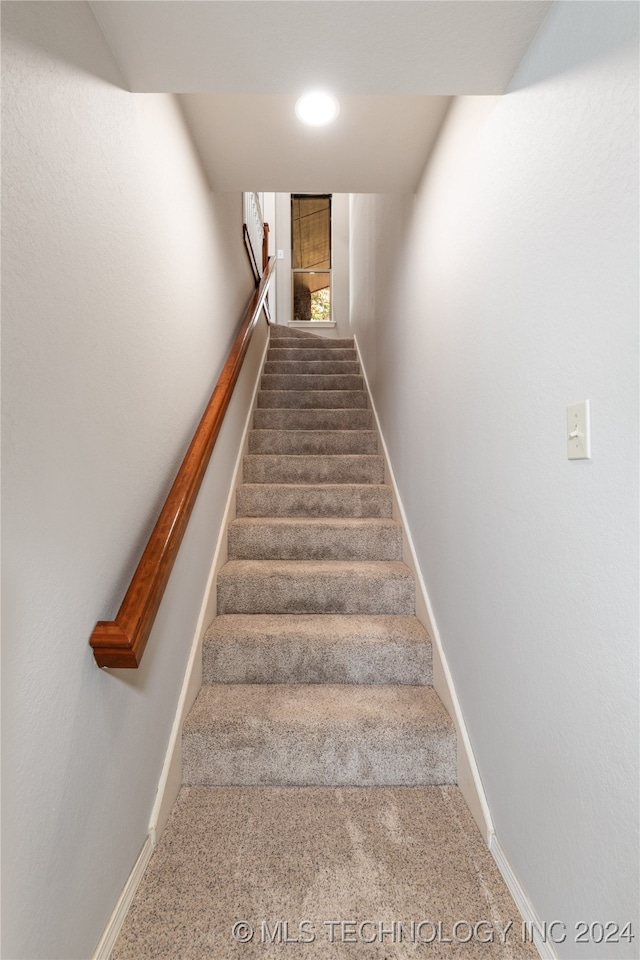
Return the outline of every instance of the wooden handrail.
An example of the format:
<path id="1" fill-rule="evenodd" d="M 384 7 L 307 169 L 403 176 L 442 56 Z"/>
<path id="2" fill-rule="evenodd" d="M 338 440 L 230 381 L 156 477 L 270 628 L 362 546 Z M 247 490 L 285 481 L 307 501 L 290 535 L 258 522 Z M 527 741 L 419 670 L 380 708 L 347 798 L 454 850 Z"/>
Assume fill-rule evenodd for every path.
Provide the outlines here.
<path id="1" fill-rule="evenodd" d="M 98 622 L 89 640 L 99 667 L 135 668 L 139 666 L 158 609 L 217 437 L 256 324 L 263 308 L 276 263 L 275 257 L 271 257 L 262 278 L 247 307 L 239 330 L 220 376 L 143 553 L 115 620 Z"/>

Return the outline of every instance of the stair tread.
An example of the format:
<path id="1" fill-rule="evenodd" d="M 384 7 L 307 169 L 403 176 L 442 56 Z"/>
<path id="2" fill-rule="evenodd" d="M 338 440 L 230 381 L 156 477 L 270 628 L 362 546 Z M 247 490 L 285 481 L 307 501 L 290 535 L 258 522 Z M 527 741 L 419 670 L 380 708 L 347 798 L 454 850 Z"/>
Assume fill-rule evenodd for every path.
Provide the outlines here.
<path id="1" fill-rule="evenodd" d="M 384 458 L 379 454 L 246 454 L 243 461 L 243 481 L 253 483 L 319 483 L 326 482 L 334 484 L 345 483 L 365 483 L 370 482 L 381 484 L 384 480 Z"/>
<path id="2" fill-rule="evenodd" d="M 359 362 L 352 360 L 338 360 L 288 359 L 278 360 L 267 357 L 264 369 L 264 374 L 321 374 L 325 375 L 332 374 L 361 375 Z"/>
<path id="3" fill-rule="evenodd" d="M 216 617 L 206 633 L 203 644 L 203 683 L 319 683 L 432 685 L 432 653 L 430 637 L 416 616 L 312 615 L 227 614 Z"/>
<path id="4" fill-rule="evenodd" d="M 286 454 L 299 455 L 307 454 L 312 455 L 368 454 L 378 453 L 378 442 L 376 432 L 371 430 L 314 429 L 251 429 L 248 441 L 249 453 L 272 455 Z"/>
<path id="5" fill-rule="evenodd" d="M 363 389 L 353 390 L 338 389 L 326 390 L 285 390 L 273 389 L 259 389 L 257 403 L 258 407 L 265 408 L 279 407 L 309 409 L 344 409 L 357 408 L 368 409 L 368 395 Z"/>
<path id="6" fill-rule="evenodd" d="M 337 518 L 380 517 L 392 517 L 392 490 L 388 485 L 375 483 L 344 483 L 340 484 L 326 483 L 305 484 L 293 483 L 242 483 L 236 491 L 236 507 L 238 517 L 245 516 L 259 517 L 263 516 L 302 517 L 324 516 Z"/>
<path id="7" fill-rule="evenodd" d="M 370 727 L 374 725 L 385 728 L 392 725 L 398 728 L 437 726 L 445 733 L 453 734 L 453 724 L 434 689 L 425 686 L 386 685 L 303 684 L 213 684 L 203 686 L 185 723 L 185 732 L 209 727 L 225 721 L 252 723 L 259 720 L 274 724 L 325 727 L 334 724 L 358 723 Z"/>
<path id="8" fill-rule="evenodd" d="M 382 641 L 391 644 L 430 644 L 429 634 L 417 617 L 404 615 L 379 615 L 285 614 L 278 615 L 258 614 L 228 614 L 215 617 L 205 636 L 205 644 L 233 643 L 246 640 L 259 644 L 265 644 L 275 640 L 291 640 L 303 638 L 312 643 L 321 639 L 338 643 L 355 642 L 368 645 Z"/>
<path id="9" fill-rule="evenodd" d="M 349 431 L 370 430 L 372 426 L 372 414 L 370 410 L 356 407 L 338 409 L 309 408 L 305 409 L 281 407 L 255 408 L 253 420 L 253 429 L 300 430 L 340 430 Z"/>
<path id="10" fill-rule="evenodd" d="M 399 522 L 391 518 L 346 518 L 324 517 L 238 517 L 230 523 L 231 527 L 239 528 L 246 527 L 268 527 L 276 530 L 290 527 L 294 529 L 317 528 L 332 530 L 350 529 L 354 531 L 370 529 L 382 529 L 397 530 L 401 528 Z"/>
<path id="11" fill-rule="evenodd" d="M 229 560 L 220 570 L 218 576 L 218 613 L 322 613 L 345 614 L 415 614 L 415 579 L 409 568 L 401 561 L 387 560 Z"/>
<path id="12" fill-rule="evenodd" d="M 269 459 L 290 460 L 295 461 L 308 460 L 312 461 L 327 460 L 346 460 L 369 461 L 382 461 L 384 457 L 380 454 L 311 454 L 304 453 L 300 454 L 246 454 L 245 459 L 265 460 Z"/>
<path id="13" fill-rule="evenodd" d="M 299 518 L 276 517 L 272 518 L 237 518 L 228 527 L 228 555 L 230 559 L 242 559 L 341 560 L 402 560 L 402 532 L 400 524 L 393 519 L 367 518 Z"/>
<path id="14" fill-rule="evenodd" d="M 307 348 L 330 349 L 342 349 L 346 348 L 350 349 L 354 348 L 354 338 L 337 338 L 323 337 L 311 334 L 308 338 L 285 336 L 274 338 L 271 342 L 282 348 L 288 348 L 295 349 L 299 347 Z"/>
<path id="15" fill-rule="evenodd" d="M 361 492 L 369 495 L 372 491 L 391 492 L 391 488 L 388 484 L 358 483 L 276 483 L 244 483 L 237 488 L 255 490 L 259 489 L 270 490 L 274 492 L 288 492 L 294 490 L 303 493 L 323 492 L 333 491 L 345 496 L 352 492 Z M 265 455 L 250 455 L 254 456 L 267 456 Z"/>
<path id="16" fill-rule="evenodd" d="M 267 437 L 274 437 L 280 434 L 285 434 L 289 437 L 298 434 L 303 437 L 309 435 L 316 439 L 322 439 L 325 435 L 328 439 L 335 436 L 351 438 L 354 433 L 364 435 L 368 437 L 377 437 L 376 431 L 369 429 L 364 429 L 352 430 L 337 428 L 320 428 L 311 430 L 302 428 L 294 428 L 287 430 L 280 428 L 252 428 L 251 433 L 258 436 L 263 435 Z"/>
<path id="17" fill-rule="evenodd" d="M 357 353 L 355 349 L 349 348 L 324 349 L 315 347 L 311 349 L 307 349 L 302 346 L 298 348 L 282 348 L 276 345 L 269 347 L 267 354 L 267 361 L 277 362 L 290 360 L 300 362 L 308 359 L 314 362 L 329 361 L 338 361 L 357 362 Z"/>
<path id="18" fill-rule="evenodd" d="M 220 568 L 219 576 L 223 578 L 246 575 L 275 576 L 314 576 L 323 575 L 333 577 L 351 575 L 376 578 L 385 577 L 401 580 L 413 580 L 413 574 L 408 566 L 402 561 L 371 561 L 263 560 L 229 560 Z"/>
<path id="19" fill-rule="evenodd" d="M 359 391 L 363 389 L 363 377 L 358 374 L 348 374 L 334 373 L 330 374 L 312 373 L 293 373 L 289 374 L 262 374 L 260 386 L 262 390 L 318 391 L 333 390 Z"/>
<path id="20" fill-rule="evenodd" d="M 255 489 L 270 489 L 274 491 L 285 491 L 298 490 L 303 493 L 322 492 L 333 490 L 345 495 L 352 491 L 362 491 L 368 494 L 372 491 L 391 491 L 391 487 L 387 484 L 353 483 L 336 484 L 324 483 L 300 483 L 296 484 L 290 483 L 242 483 L 238 489 L 246 488 Z M 267 455 L 249 455 L 253 456 L 269 456 Z M 356 455 L 360 456 L 370 456 L 368 455 Z"/>

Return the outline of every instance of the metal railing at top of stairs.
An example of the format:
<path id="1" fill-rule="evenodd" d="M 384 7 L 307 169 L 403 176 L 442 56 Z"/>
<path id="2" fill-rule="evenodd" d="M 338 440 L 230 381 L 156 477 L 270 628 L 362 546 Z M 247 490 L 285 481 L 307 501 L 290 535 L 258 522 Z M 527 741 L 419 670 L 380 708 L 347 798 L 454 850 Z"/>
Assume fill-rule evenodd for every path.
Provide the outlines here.
<path id="1" fill-rule="evenodd" d="M 256 283 L 256 289 L 246 309 L 237 334 L 219 378 L 148 541 L 115 619 L 111 621 L 98 621 L 91 635 L 90 642 L 98 667 L 137 668 L 141 660 L 200 487 L 247 351 L 252 334 L 263 308 L 270 323 L 265 301 L 275 271 L 276 259 L 267 255 L 268 227 L 263 234 L 263 269 Z"/>
<path id="2" fill-rule="evenodd" d="M 260 197 L 257 192 L 244 192 L 243 197 L 243 234 L 246 249 L 256 285 L 259 283 L 268 263 L 269 225 L 264 222 Z M 272 322 L 268 300 L 266 300 L 264 309 L 268 324 Z"/>
<path id="3" fill-rule="evenodd" d="M 244 192 L 243 197 L 243 235 L 254 278 L 258 282 L 264 271 L 265 227 L 259 195 L 257 192 Z"/>

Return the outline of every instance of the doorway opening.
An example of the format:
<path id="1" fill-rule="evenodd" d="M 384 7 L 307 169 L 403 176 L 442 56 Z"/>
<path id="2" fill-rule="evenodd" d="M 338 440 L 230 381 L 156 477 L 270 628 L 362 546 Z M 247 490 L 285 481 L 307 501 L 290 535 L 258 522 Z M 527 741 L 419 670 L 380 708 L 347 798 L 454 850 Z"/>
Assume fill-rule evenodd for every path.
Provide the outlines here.
<path id="1" fill-rule="evenodd" d="M 331 287 L 331 195 L 291 194 L 291 226 L 292 246 L 293 322 L 317 322 L 332 320 Z"/>

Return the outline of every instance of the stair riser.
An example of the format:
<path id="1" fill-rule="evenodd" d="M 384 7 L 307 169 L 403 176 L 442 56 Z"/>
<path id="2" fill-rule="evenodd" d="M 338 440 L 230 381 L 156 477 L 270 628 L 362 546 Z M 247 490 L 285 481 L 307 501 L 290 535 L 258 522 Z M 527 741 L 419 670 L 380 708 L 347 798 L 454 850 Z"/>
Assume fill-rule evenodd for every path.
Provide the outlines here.
<path id="1" fill-rule="evenodd" d="M 384 482 L 384 462 L 381 456 L 346 455 L 342 456 L 283 456 L 251 455 L 245 457 L 243 463 L 243 475 L 244 483 L 328 483 L 332 484 L 349 483 L 367 483 L 380 484 Z"/>
<path id="2" fill-rule="evenodd" d="M 236 492 L 236 509 L 238 517 L 317 517 L 390 518 L 392 514 L 392 490 L 385 486 L 365 485 L 354 486 L 344 485 L 317 487 L 306 485 L 249 485 L 241 485 Z"/>
<path id="3" fill-rule="evenodd" d="M 298 391 L 280 390 L 259 390 L 257 404 L 258 408 L 292 408 L 305 409 L 368 408 L 368 400 L 366 392 L 362 391 L 332 390 L 302 390 Z"/>
<path id="4" fill-rule="evenodd" d="M 311 613 L 347 614 L 403 614 L 410 615 L 415 613 L 415 589 L 411 579 L 392 579 L 381 576 L 377 577 L 341 576 L 322 574 L 312 577 L 301 575 L 282 576 L 277 574 L 267 575 L 225 576 L 221 571 L 218 582 L 218 614 L 243 613 L 300 614 Z"/>
<path id="5" fill-rule="evenodd" d="M 414 785 L 455 782 L 456 760 L 455 728 L 434 691 L 424 687 L 317 685 L 228 686 L 216 685 L 203 688 L 183 729 L 183 757 L 186 782 L 215 785 L 272 783 L 277 784 L 375 785 L 398 784 Z"/>
<path id="6" fill-rule="evenodd" d="M 342 529 L 323 526 L 314 527 L 306 524 L 302 526 L 274 525 L 256 523 L 251 525 L 231 525 L 228 534 L 228 559 L 254 559 L 267 560 L 271 559 L 296 560 L 363 560 L 400 561 L 402 557 L 402 534 L 399 526 L 369 527 L 355 531 L 352 525 Z"/>
<path id="7" fill-rule="evenodd" d="M 312 409 L 306 410 L 279 408 L 265 409 L 261 408 L 254 411 L 253 429 L 281 430 L 370 430 L 372 426 L 372 415 L 370 410 L 355 409 L 349 410 L 332 410 Z"/>
<path id="8" fill-rule="evenodd" d="M 346 391 L 363 391 L 363 380 L 361 376 L 345 375 L 330 375 L 311 374 L 307 375 L 262 375 L 260 390 L 287 391 L 331 391 L 335 390 Z"/>
<path id="9" fill-rule="evenodd" d="M 425 737 L 422 747 L 416 745 L 409 750 L 401 738 L 377 736 L 367 749 L 355 747 L 352 742 L 358 731 L 349 730 L 329 737 L 321 730 L 309 735 L 302 742 L 297 732 L 261 730 L 253 724 L 244 730 L 243 743 L 235 747 L 234 740 L 242 735 L 221 729 L 214 732 L 217 748 L 206 738 L 184 738 L 183 751 L 185 756 L 183 782 L 187 786 L 244 786 L 261 785 L 284 786 L 420 786 L 456 783 L 456 776 L 450 772 L 455 760 L 455 745 L 434 743 Z"/>
<path id="10" fill-rule="evenodd" d="M 378 453 L 377 435 L 372 431 L 332 431 L 254 430 L 249 433 L 248 448 L 249 454 L 327 455 L 358 454 L 369 455 Z"/>
<path id="11" fill-rule="evenodd" d="M 298 328 L 283 326 L 285 325 L 273 324 L 269 329 L 271 342 L 284 338 L 288 339 L 303 340 L 317 340 L 317 334 Z"/>
<path id="12" fill-rule="evenodd" d="M 269 347 L 267 354 L 267 362 L 274 361 L 324 361 L 338 362 L 349 361 L 357 361 L 357 354 L 355 350 L 351 349 L 307 349 L 302 347 L 294 349 L 281 349 L 279 346 Z"/>
<path id="13" fill-rule="evenodd" d="M 322 361 L 316 362 L 311 360 L 289 361 L 266 360 L 263 372 L 266 375 L 329 375 L 333 374 L 348 375 L 360 375 L 360 364 L 353 361 Z"/>
<path id="14" fill-rule="evenodd" d="M 328 349 L 332 350 L 339 349 L 354 349 L 354 343 L 353 339 L 345 338 L 341 339 L 337 338 L 327 338 L 314 336 L 307 338 L 298 338 L 284 337 L 272 338 L 271 343 L 279 349 L 296 349 L 300 348 L 309 349 Z"/>
<path id="15" fill-rule="evenodd" d="M 293 684 L 298 683 L 321 684 L 391 684 L 430 685 L 432 681 L 432 664 L 431 645 L 425 644 L 402 647 L 385 643 L 332 642 L 319 639 L 311 645 L 305 637 L 298 640 L 278 640 L 270 644 L 237 641 L 233 644 L 208 644 L 203 648 L 203 684 L 210 684 Z"/>

